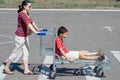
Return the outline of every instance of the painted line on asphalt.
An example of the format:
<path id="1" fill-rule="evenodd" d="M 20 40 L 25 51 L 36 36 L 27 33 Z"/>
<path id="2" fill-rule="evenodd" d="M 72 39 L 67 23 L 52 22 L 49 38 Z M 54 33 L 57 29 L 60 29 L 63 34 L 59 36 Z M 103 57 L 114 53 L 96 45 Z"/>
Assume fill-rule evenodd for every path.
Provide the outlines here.
<path id="1" fill-rule="evenodd" d="M 5 65 L 3 63 L 0 67 L 0 80 L 4 80 L 4 78 L 8 75 L 4 73 L 3 72 Z M 22 55 L 22 54 L 18 56 L 13 62 L 17 62 L 19 60 Z M 5 63 L 7 61 L 6 59 Z"/>
<path id="2" fill-rule="evenodd" d="M 9 41 L 7 42 L 0 42 L 0 45 L 13 43 L 15 41 Z M 0 35 L 0 37 L 11 38 L 13 39 L 15 37 L 11 36 L 5 35 Z"/>
<path id="3" fill-rule="evenodd" d="M 0 37 L 4 37 L 11 38 L 15 38 L 12 36 L 4 35 L 0 35 Z"/>
<path id="4" fill-rule="evenodd" d="M 53 56 L 45 56 L 45 58 L 43 64 L 48 67 L 53 63 Z M 37 79 L 38 80 L 51 80 L 47 78 L 49 77 L 48 76 L 43 74 L 40 74 Z"/>
<path id="5" fill-rule="evenodd" d="M 7 42 L 1 42 L 0 45 L 7 44 L 13 43 L 15 41 L 11 41 Z"/>
<path id="6" fill-rule="evenodd" d="M 45 64 L 49 65 L 53 63 L 53 56 L 45 56 L 45 58 L 43 64 Z"/>
<path id="7" fill-rule="evenodd" d="M 49 77 L 45 75 L 39 75 L 37 80 L 48 80 L 50 79 L 46 79 Z"/>
<path id="8" fill-rule="evenodd" d="M 112 31 L 113 27 L 107 26 L 105 26 L 104 29 L 108 29 L 107 30 L 112 32 L 113 30 Z"/>
<path id="9" fill-rule="evenodd" d="M 92 76 L 85 76 L 86 80 L 101 80 L 101 78 L 99 78 Z"/>
<path id="10" fill-rule="evenodd" d="M 111 51 L 111 52 L 116 59 L 120 62 L 120 51 Z"/>

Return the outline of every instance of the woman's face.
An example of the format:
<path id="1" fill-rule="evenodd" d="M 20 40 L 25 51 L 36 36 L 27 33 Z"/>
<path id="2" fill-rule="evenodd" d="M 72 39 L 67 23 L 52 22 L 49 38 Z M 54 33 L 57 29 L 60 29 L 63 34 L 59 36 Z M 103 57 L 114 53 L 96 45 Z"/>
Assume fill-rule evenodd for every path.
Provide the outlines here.
<path id="1" fill-rule="evenodd" d="M 31 3 L 27 3 L 27 4 L 24 8 L 28 13 L 30 11 L 32 6 L 31 7 Z"/>

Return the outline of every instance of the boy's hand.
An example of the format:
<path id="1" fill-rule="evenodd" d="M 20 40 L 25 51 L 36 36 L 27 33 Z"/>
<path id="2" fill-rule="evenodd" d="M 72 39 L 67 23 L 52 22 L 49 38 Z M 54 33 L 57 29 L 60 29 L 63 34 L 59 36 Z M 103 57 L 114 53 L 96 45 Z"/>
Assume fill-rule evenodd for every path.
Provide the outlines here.
<path id="1" fill-rule="evenodd" d="M 70 58 L 66 59 L 70 62 L 74 62 L 74 59 Z"/>

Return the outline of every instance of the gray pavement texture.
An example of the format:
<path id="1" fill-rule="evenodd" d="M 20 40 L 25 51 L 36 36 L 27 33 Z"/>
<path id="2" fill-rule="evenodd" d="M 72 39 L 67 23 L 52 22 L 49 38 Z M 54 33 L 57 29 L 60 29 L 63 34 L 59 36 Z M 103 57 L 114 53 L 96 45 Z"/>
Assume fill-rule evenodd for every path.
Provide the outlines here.
<path id="1" fill-rule="evenodd" d="M 30 15 L 39 27 L 53 28 L 57 28 L 61 26 L 64 26 L 68 28 L 69 32 L 68 38 L 65 39 L 65 41 L 66 47 L 67 47 L 71 50 L 82 50 L 95 51 L 101 48 L 103 49 L 105 54 L 106 54 L 110 57 L 111 61 L 111 70 L 105 72 L 105 77 L 102 78 L 102 80 L 119 80 L 120 72 L 120 64 L 110 52 L 111 50 L 115 50 L 120 51 L 120 12 L 114 11 L 105 11 L 107 12 L 101 11 L 41 11 L 37 10 L 35 11 L 31 11 Z M 15 42 L 3 44 L 6 42 L 14 41 L 14 33 L 17 27 L 17 11 L 13 10 L 0 10 L 0 65 L 8 58 L 12 51 L 14 47 L 14 43 Z M 35 34 L 33 34 L 30 38 L 30 55 L 29 59 L 30 63 L 39 64 L 40 64 L 43 62 L 44 58 L 39 55 L 39 37 Z M 30 76 L 23 75 L 22 71 L 23 69 L 23 65 L 18 66 L 18 70 L 15 70 L 15 74 L 13 75 L 7 75 L 4 80 L 37 80 L 37 77 L 40 75 L 28 75 Z M 68 80 L 85 80 L 85 77 L 83 76 L 71 76 L 67 75 L 69 76 L 57 76 L 55 80 L 63 80 L 67 79 Z M 103 27 L 112 27 L 112 31 L 110 31 Z M 64 66 L 65 68 L 70 67 L 70 65 L 66 66 Z M 23 61 L 19 60 L 20 63 L 23 63 L 21 62 Z"/>

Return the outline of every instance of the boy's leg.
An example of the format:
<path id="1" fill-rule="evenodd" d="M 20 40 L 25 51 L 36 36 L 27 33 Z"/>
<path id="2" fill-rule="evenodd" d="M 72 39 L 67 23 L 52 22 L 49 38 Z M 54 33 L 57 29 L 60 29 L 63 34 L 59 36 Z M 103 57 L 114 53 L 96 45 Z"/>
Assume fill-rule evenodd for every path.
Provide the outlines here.
<path id="1" fill-rule="evenodd" d="M 91 56 L 99 54 L 98 52 L 91 52 L 79 51 L 80 54 L 82 54 L 86 56 Z"/>
<path id="2" fill-rule="evenodd" d="M 97 57 L 98 56 L 94 57 L 86 55 L 83 53 L 79 53 L 79 59 L 90 60 L 103 60 L 104 59 L 104 55 L 99 56 Z M 95 54 L 94 52 L 93 54 Z M 89 54 L 90 54 L 90 53 L 89 52 Z"/>
<path id="3" fill-rule="evenodd" d="M 85 53 L 80 53 L 79 55 L 79 59 L 90 60 L 98 60 L 99 58 L 98 57 L 94 57 L 83 54 Z M 87 54 L 87 53 L 86 52 L 86 54 Z"/>

